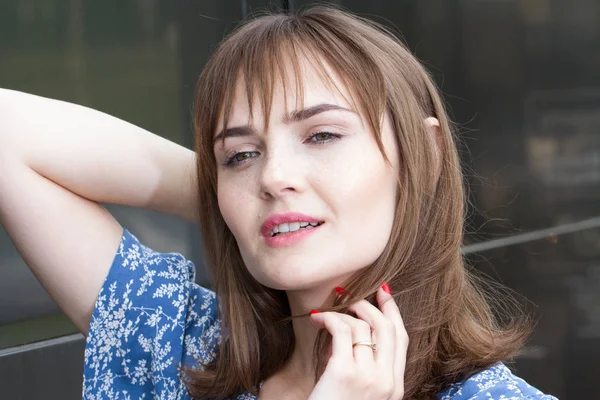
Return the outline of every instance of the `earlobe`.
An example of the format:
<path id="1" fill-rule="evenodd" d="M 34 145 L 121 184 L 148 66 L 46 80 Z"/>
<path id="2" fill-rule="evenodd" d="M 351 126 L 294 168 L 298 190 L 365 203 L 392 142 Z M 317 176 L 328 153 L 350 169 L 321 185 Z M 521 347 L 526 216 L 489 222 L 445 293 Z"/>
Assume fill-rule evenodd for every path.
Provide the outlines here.
<path id="1" fill-rule="evenodd" d="M 428 132 L 432 137 L 433 140 L 437 147 L 436 151 L 440 160 L 444 149 L 442 134 L 440 126 L 440 123 L 438 119 L 434 117 L 429 117 L 424 120 Z"/>
<path id="2" fill-rule="evenodd" d="M 433 117 L 429 117 L 425 119 L 425 124 L 429 127 L 437 127 L 439 130 L 440 125 L 439 121 L 437 118 Z"/>
<path id="3" fill-rule="evenodd" d="M 444 148 L 442 134 L 439 120 L 434 117 L 427 117 L 424 121 L 427 131 L 431 136 L 432 141 L 435 145 L 435 159 L 434 163 L 435 179 L 435 183 L 436 187 L 441 173 L 441 167 Z"/>

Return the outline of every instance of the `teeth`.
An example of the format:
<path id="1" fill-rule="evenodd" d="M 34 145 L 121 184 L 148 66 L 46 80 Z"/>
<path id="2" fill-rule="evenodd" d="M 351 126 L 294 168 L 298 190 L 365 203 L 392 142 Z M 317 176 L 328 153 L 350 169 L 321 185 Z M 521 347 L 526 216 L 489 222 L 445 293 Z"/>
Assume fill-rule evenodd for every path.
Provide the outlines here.
<path id="1" fill-rule="evenodd" d="M 307 229 L 311 229 L 315 227 L 320 224 L 317 222 L 293 222 L 289 223 L 284 223 L 276 226 L 272 229 L 271 236 L 273 236 L 279 233 L 284 233 L 293 232 L 297 231 L 302 228 Z"/>
<path id="2" fill-rule="evenodd" d="M 286 233 L 290 231 L 289 224 L 287 223 L 283 223 L 278 226 L 279 230 L 279 232 L 284 233 Z"/>

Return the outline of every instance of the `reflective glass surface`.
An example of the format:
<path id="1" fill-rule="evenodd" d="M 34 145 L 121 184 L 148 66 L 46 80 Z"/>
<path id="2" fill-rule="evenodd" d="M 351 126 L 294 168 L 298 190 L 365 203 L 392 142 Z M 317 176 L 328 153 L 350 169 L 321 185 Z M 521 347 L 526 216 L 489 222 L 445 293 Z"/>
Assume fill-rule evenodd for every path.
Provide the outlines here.
<path id="1" fill-rule="evenodd" d="M 515 367 L 518 374 L 537 386 L 561 399 L 574 399 L 593 398 L 592 394 L 598 391 L 598 380 L 600 349 L 600 257 L 583 254 L 580 250 L 582 240 L 600 247 L 600 229 L 590 229 L 570 234 L 557 236 L 512 246 L 507 246 L 469 255 L 470 264 L 490 277 L 503 283 L 518 293 L 517 297 L 534 318 L 536 324 L 532 335 L 522 355 L 516 359 Z"/>

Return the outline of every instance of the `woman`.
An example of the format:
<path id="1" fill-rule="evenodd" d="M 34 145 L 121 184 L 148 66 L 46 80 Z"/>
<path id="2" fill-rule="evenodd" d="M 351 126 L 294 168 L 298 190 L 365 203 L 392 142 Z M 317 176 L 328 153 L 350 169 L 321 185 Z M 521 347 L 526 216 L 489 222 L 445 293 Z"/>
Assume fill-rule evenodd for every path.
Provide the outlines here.
<path id="1" fill-rule="evenodd" d="M 0 137 L 0 215 L 2 223 L 27 263 L 57 303 L 87 337 L 83 394 L 85 398 L 156 398 L 319 399 L 451 399 L 550 398 L 513 375 L 501 362 L 517 353 L 527 333 L 526 323 L 516 318 L 503 326 L 494 313 L 499 299 L 491 301 L 466 270 L 461 255 L 464 197 L 457 153 L 443 104 L 429 76 L 408 50 L 380 26 L 337 9 L 317 7 L 294 14 L 265 15 L 242 26 L 220 45 L 200 76 L 195 107 L 196 154 L 133 126 L 90 109 L 10 91 L 1 92 L 2 126 Z M 160 254 L 144 246 L 98 205 L 98 201 L 125 204 L 171 213 L 200 223 L 207 262 L 214 276 L 216 294 L 194 284 L 194 266 L 178 254 Z"/>

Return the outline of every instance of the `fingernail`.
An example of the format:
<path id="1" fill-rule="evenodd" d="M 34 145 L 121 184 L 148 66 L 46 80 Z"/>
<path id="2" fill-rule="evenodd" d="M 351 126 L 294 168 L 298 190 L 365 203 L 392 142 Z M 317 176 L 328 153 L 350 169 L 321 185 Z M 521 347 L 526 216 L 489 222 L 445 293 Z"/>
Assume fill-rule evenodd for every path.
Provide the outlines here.
<path id="1" fill-rule="evenodd" d="M 338 287 L 335 288 L 335 291 L 340 295 L 342 295 L 346 293 L 346 290 L 343 288 L 338 286 Z"/>
<path id="2" fill-rule="evenodd" d="M 311 315 L 320 313 L 321 312 L 315 309 L 312 309 L 310 312 Z"/>
<path id="3" fill-rule="evenodd" d="M 388 284 L 384 282 L 382 286 L 382 289 L 387 293 L 391 295 L 391 290 Z"/>

